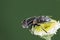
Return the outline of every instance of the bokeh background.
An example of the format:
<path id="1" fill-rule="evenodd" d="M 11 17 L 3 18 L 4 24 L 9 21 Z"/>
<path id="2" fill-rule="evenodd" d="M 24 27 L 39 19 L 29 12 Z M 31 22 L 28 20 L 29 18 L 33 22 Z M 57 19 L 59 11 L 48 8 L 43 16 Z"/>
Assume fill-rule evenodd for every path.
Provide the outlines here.
<path id="1" fill-rule="evenodd" d="M 51 18 L 57 19 L 55 20 L 60 20 L 60 0 L 1 0 L 0 3 L 0 18 L 1 16 L 0 21 L 1 19 L 0 24 L 0 40 L 45 40 L 37 36 L 31 34 L 28 30 L 29 29 L 23 29 L 21 25 L 21 21 L 25 19 L 26 18 L 33 16 L 38 16 L 43 15 L 54 16 Z M 52 40 L 60 40 L 60 31 L 59 29 L 56 35 L 55 34 L 53 38 L 52 36 Z"/>

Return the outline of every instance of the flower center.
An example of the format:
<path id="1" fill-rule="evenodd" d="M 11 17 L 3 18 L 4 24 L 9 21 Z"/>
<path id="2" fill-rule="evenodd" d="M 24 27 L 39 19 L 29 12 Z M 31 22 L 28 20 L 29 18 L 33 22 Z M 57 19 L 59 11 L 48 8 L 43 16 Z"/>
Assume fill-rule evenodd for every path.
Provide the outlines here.
<path id="1" fill-rule="evenodd" d="M 44 31 L 47 32 L 53 28 L 54 26 L 55 24 L 56 26 L 56 21 L 55 20 L 51 20 L 50 22 L 41 23 L 40 26 L 36 26 L 35 25 L 34 30 L 38 32 Z"/>

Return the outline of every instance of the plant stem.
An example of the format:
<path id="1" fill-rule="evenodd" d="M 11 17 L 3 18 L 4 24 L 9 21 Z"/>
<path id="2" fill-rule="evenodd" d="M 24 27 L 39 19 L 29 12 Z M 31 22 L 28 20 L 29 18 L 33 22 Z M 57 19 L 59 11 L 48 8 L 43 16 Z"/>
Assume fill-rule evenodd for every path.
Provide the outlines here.
<path id="1" fill-rule="evenodd" d="M 48 35 L 43 37 L 45 40 L 51 40 L 52 35 L 51 37 L 51 35 Z"/>
<path id="2" fill-rule="evenodd" d="M 47 37 L 46 40 L 51 40 L 51 37 Z"/>

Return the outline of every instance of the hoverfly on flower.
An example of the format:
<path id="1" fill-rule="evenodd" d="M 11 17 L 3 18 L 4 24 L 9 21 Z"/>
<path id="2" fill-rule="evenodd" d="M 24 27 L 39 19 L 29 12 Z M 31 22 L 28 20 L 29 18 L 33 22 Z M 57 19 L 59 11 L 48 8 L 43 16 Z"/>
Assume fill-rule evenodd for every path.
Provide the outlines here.
<path id="1" fill-rule="evenodd" d="M 22 23 L 22 27 L 25 28 L 29 28 L 30 32 L 35 35 L 37 35 L 43 38 L 50 40 L 50 39 L 47 38 L 50 37 L 51 38 L 53 36 L 50 36 L 56 34 L 57 31 L 60 27 L 60 22 L 53 19 L 48 16 L 37 16 L 39 17 L 33 16 L 35 17 L 31 17 L 23 20 Z"/>
<path id="2" fill-rule="evenodd" d="M 24 20 L 23 19 L 22 26 L 25 26 L 22 28 L 25 28 L 33 26 L 39 26 L 40 23 L 48 22 L 52 19 L 47 16 L 43 16 L 35 17 L 36 16 L 28 18 Z"/>

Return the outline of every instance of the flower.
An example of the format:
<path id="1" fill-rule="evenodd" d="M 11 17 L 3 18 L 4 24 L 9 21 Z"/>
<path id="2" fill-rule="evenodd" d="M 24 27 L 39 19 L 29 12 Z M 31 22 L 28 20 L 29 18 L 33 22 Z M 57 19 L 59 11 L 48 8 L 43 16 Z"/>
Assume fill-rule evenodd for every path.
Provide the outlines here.
<path id="1" fill-rule="evenodd" d="M 50 22 L 41 23 L 40 26 L 36 26 L 34 27 L 32 26 L 31 32 L 35 35 L 44 36 L 45 35 L 56 34 L 57 31 L 60 27 L 60 22 L 52 19 L 51 20 Z"/>
<path id="2" fill-rule="evenodd" d="M 51 18 L 50 18 L 47 16 L 42 16 L 40 17 L 30 18 L 24 21 L 23 20 L 23 25 L 25 29 L 28 25 L 28 29 L 30 25 L 30 28 L 31 26 L 30 32 L 35 35 L 37 35 L 47 40 L 51 40 L 51 37 L 55 34 L 56 34 L 57 31 L 60 27 L 60 22 Z M 38 20 L 38 21 L 37 22 L 37 20 Z M 39 22 L 41 23 L 38 23 Z M 33 25 L 33 26 L 32 27 L 32 25 Z"/>

